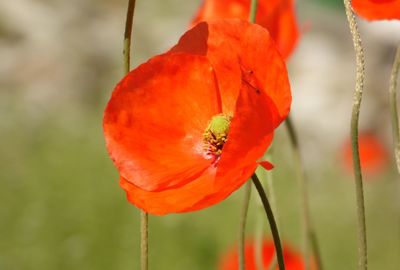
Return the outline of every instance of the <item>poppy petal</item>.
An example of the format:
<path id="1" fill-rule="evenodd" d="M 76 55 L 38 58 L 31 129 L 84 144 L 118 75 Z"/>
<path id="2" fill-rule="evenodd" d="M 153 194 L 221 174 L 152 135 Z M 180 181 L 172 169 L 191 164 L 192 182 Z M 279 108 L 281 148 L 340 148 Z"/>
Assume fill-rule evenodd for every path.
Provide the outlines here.
<path id="1" fill-rule="evenodd" d="M 206 55 L 215 70 L 222 99 L 222 107 L 224 112 L 229 113 L 233 112 L 235 109 L 236 102 L 241 86 L 243 74 L 254 74 L 252 77 L 257 88 L 261 91 L 265 92 L 271 99 L 276 109 L 272 117 L 275 128 L 286 117 L 289 111 L 291 102 L 291 95 L 287 72 L 284 62 L 276 48 L 274 42 L 266 30 L 260 26 L 245 21 L 231 19 L 233 20 L 217 20 L 210 22 L 204 22 L 199 24 L 184 34 L 177 45 L 170 50 L 173 52 L 185 52 L 202 55 Z"/>
<path id="2" fill-rule="evenodd" d="M 203 133 L 213 115 L 220 113 L 221 104 L 213 70 L 206 57 L 179 53 L 156 56 L 129 73 L 116 87 L 105 111 L 103 127 L 108 151 L 121 175 L 128 181 L 144 190 L 153 191 L 182 185 L 196 178 L 205 171 L 212 161 L 204 157 L 203 144 Z"/>
<path id="3" fill-rule="evenodd" d="M 256 19 L 256 23 L 267 29 L 277 44 L 279 50 L 285 59 L 289 56 L 295 47 L 299 36 L 299 31 L 297 25 L 293 0 L 259 0 Z M 207 21 L 217 19 L 238 19 L 247 20 L 250 9 L 250 0 L 204 0 L 195 17 L 192 22 L 192 26 L 193 26 L 202 21 Z"/>
<path id="4" fill-rule="evenodd" d="M 352 6 L 355 12 L 360 16 L 366 19 L 371 20 L 397 19 L 400 19 L 400 0 L 352 0 Z"/>
<path id="5" fill-rule="evenodd" d="M 236 106 L 236 110 L 231 123 L 228 139 L 223 149 L 218 163 L 210 167 L 201 175 L 196 179 L 181 186 L 171 189 L 155 192 L 145 191 L 121 178 L 121 185 L 127 193 L 128 199 L 132 203 L 150 213 L 161 215 L 173 212 L 184 212 L 198 210 L 220 202 L 245 183 L 251 176 L 258 165 L 257 160 L 262 157 L 269 144 L 271 143 L 273 135 L 273 128 L 271 118 L 271 108 L 276 109 L 266 94 L 258 91 L 244 82 Z"/>
<path id="6" fill-rule="evenodd" d="M 275 166 L 271 163 L 267 161 L 260 161 L 259 164 L 266 170 L 272 170 L 274 167 Z"/>
<path id="7" fill-rule="evenodd" d="M 226 189 L 222 192 L 214 192 L 213 188 L 216 171 L 216 167 L 211 166 L 203 172 L 204 173 L 191 182 L 184 185 L 161 191 L 145 191 L 136 186 L 122 177 L 120 179 L 120 184 L 127 194 L 128 201 L 147 212 L 156 215 L 162 215 L 170 213 L 176 213 L 193 211 L 205 208 L 223 200 L 239 187 L 243 183 L 242 179 L 248 179 L 254 171 L 257 166 L 250 166 L 246 168 L 232 169 L 231 173 L 233 186 L 230 187 L 228 193 Z"/>
<path id="8" fill-rule="evenodd" d="M 213 184 L 208 191 L 208 195 L 190 209 L 199 209 L 217 203 L 224 199 L 230 194 L 244 184 L 251 176 L 258 165 L 257 160 L 262 157 L 273 138 L 273 127 L 271 110 L 275 109 L 271 101 L 265 93 L 258 91 L 247 84 L 243 83 L 237 103 L 235 113 L 231 123 L 227 141 L 222 150 L 222 153 L 218 162 L 215 176 L 212 180 Z"/>
<path id="9" fill-rule="evenodd" d="M 304 262 L 301 254 L 297 252 L 285 243 L 283 245 L 283 255 L 285 266 L 287 270 L 301 270 L 305 269 Z M 222 258 L 219 264 L 218 269 L 223 270 L 235 270 L 239 269 L 238 250 L 237 246 L 235 246 L 226 253 Z M 256 244 L 252 241 L 247 241 L 245 245 L 245 265 L 247 270 L 254 270 L 258 269 L 256 261 Z M 268 239 L 264 239 L 262 245 L 262 258 L 263 264 L 266 269 L 270 266 L 274 259 L 275 247 L 273 241 Z M 310 269 L 315 270 L 316 268 L 314 263 L 312 263 Z"/>
<path id="10" fill-rule="evenodd" d="M 274 128 L 272 118 L 276 109 L 269 97 L 264 93 L 253 87 L 246 82 L 243 82 L 239 97 L 236 105 L 236 109 L 231 124 L 227 142 L 225 143 L 218 165 L 218 170 L 216 184 L 218 188 L 224 188 L 230 177 L 229 172 L 232 168 L 254 164 L 261 158 L 272 141 Z"/>

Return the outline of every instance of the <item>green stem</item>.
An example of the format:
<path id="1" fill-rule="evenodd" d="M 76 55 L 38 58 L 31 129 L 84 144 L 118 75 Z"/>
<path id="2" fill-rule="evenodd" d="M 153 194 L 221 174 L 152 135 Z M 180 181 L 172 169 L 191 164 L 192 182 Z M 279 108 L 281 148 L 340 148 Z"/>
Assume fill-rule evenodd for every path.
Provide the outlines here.
<path id="1" fill-rule="evenodd" d="M 246 181 L 244 193 L 243 204 L 240 219 L 239 238 L 238 245 L 239 269 L 241 270 L 245 270 L 245 232 L 247 216 L 249 205 L 250 198 L 251 194 L 251 181 Z"/>
<path id="2" fill-rule="evenodd" d="M 275 191 L 274 190 L 274 186 L 273 171 L 266 171 L 266 177 L 267 191 L 271 208 L 274 214 L 275 219 L 277 226 L 277 228 L 280 228 L 279 223 L 279 219 L 276 201 Z M 277 257 L 274 255 L 272 260 L 268 268 L 269 270 L 273 270 L 276 268 L 277 262 Z M 269 155 L 267 155 L 267 160 L 272 161 L 272 147 L 270 147 L 269 151 Z"/>
<path id="3" fill-rule="evenodd" d="M 255 245 L 255 255 L 256 269 L 260 270 L 264 270 L 263 256 L 262 252 L 263 246 L 263 216 L 260 214 L 264 213 L 264 208 L 261 202 L 260 203 L 258 211 L 263 212 L 257 215 L 257 225 L 255 231 L 256 231 L 254 239 Z M 275 217 L 275 219 L 278 229 L 279 227 L 279 219 L 277 213 L 276 198 L 274 190 L 273 179 L 273 171 L 267 171 L 263 170 L 259 172 L 261 173 L 260 178 L 264 179 L 265 177 L 267 195 L 269 198 L 270 205 Z M 273 256 L 273 258 L 269 265 L 268 269 L 275 270 L 277 262 L 276 257 L 277 256 Z M 272 147 L 270 147 L 267 154 L 266 158 L 268 161 L 272 161 Z"/>
<path id="4" fill-rule="evenodd" d="M 148 268 L 148 213 L 141 211 L 141 270 L 147 270 Z"/>
<path id="5" fill-rule="evenodd" d="M 301 153 L 296 130 L 290 116 L 288 116 L 285 122 L 286 126 L 294 153 L 295 163 L 296 164 L 297 176 L 299 183 L 301 202 L 301 208 L 303 228 L 303 253 L 305 265 L 305 270 L 310 269 L 310 264 L 309 260 L 310 258 L 309 253 L 310 241 L 313 254 L 315 256 L 317 264 L 317 269 L 323 270 L 322 260 L 321 259 L 317 241 L 315 231 L 311 223 L 309 202 L 308 191 L 308 186 L 303 164 L 301 158 Z"/>
<path id="6" fill-rule="evenodd" d="M 258 4 L 258 0 L 252 0 L 251 3 L 250 9 L 249 20 L 251 23 L 255 23 L 256 19 L 256 16 Z"/>
<path id="7" fill-rule="evenodd" d="M 133 18 L 135 6 L 135 0 L 129 0 L 127 11 L 126 22 L 125 26 L 124 39 L 123 60 L 124 58 L 124 74 L 125 74 L 129 73 L 130 69 L 130 56 L 131 38 L 132 30 Z"/>
<path id="8" fill-rule="evenodd" d="M 129 73 L 130 69 L 130 56 L 131 38 L 132 32 L 133 18 L 135 6 L 135 0 L 129 0 L 128 5 L 126 19 L 124 37 L 123 55 L 124 69 L 124 74 Z M 141 211 L 140 216 L 141 245 L 141 270 L 148 270 L 148 215 L 145 211 Z"/>
<path id="9" fill-rule="evenodd" d="M 253 174 L 252 177 L 253 182 L 258 192 L 264 207 L 270 226 L 271 232 L 272 234 L 275 247 L 276 254 L 278 262 L 279 270 L 285 270 L 282 248 L 278 230 L 274 217 L 272 210 L 267 197 L 263 188 L 256 174 Z"/>
<path id="10" fill-rule="evenodd" d="M 280 228 L 279 223 L 279 217 L 277 208 L 276 199 L 274 188 L 273 173 L 273 171 L 267 171 L 267 175 L 266 179 L 268 195 L 270 199 L 269 199 L 272 211 L 273 211 L 277 227 L 278 228 Z M 277 257 L 275 254 L 268 268 L 270 270 L 275 270 L 277 265 Z M 271 161 L 271 158 L 267 159 Z M 271 151 L 273 149 L 270 149 L 270 153 Z"/>
<path id="11" fill-rule="evenodd" d="M 400 68 L 400 46 L 398 46 L 397 49 L 393 65 L 390 79 L 389 96 L 390 107 L 392 119 L 392 128 L 393 134 L 394 150 L 396 163 L 398 172 L 400 173 L 400 133 L 398 117 L 397 102 L 397 96 L 396 92 L 397 86 L 397 80 Z"/>
<path id="12" fill-rule="evenodd" d="M 358 270 L 365 270 L 368 268 L 367 257 L 367 242 L 366 231 L 365 214 L 364 197 L 362 177 L 359 153 L 358 138 L 358 127 L 360 108 L 364 84 L 365 72 L 364 55 L 362 45 L 362 43 L 354 13 L 351 8 L 351 0 L 344 0 L 346 14 L 353 40 L 353 44 L 356 55 L 356 82 L 353 100 L 353 105 L 351 121 L 351 133 L 354 171 L 355 177 L 355 184 L 356 200 L 358 223 Z"/>

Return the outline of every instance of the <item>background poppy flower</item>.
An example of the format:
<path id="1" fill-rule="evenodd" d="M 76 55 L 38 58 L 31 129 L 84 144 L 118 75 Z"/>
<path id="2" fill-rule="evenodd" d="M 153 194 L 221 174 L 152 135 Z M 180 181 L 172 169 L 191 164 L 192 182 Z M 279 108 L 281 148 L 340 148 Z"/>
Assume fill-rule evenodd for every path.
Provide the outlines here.
<path id="1" fill-rule="evenodd" d="M 286 270 L 301 270 L 305 269 L 303 260 L 301 255 L 297 253 L 287 245 L 283 245 L 283 254 Z M 237 247 L 233 247 L 227 254 L 225 254 L 221 261 L 218 270 L 239 270 L 238 259 L 238 254 Z M 245 270 L 257 270 L 256 263 L 256 254 L 255 250 L 256 248 L 254 242 L 250 241 L 245 244 Z M 273 242 L 270 240 L 264 240 L 262 248 L 263 264 L 265 269 L 269 269 L 268 268 L 273 260 L 275 249 Z"/>
<path id="2" fill-rule="evenodd" d="M 352 0 L 352 6 L 355 12 L 360 16 L 366 18 L 364 19 L 373 20 L 396 19 L 400 19 L 400 0 Z"/>
<path id="3" fill-rule="evenodd" d="M 382 172 L 388 164 L 389 160 L 389 156 L 387 151 L 385 147 L 378 137 L 370 133 L 361 133 L 359 136 L 359 150 L 361 166 L 361 169 L 365 172 L 371 175 L 377 174 Z M 348 171 L 352 171 L 353 167 L 351 141 L 349 140 L 342 146 L 343 164 Z"/>
<path id="4" fill-rule="evenodd" d="M 294 8 L 294 4 L 293 0 L 259 0 L 257 10 L 256 23 L 264 27 L 268 30 L 275 41 L 279 50 L 285 59 L 291 54 L 297 43 L 299 35 Z M 192 22 L 192 26 L 202 21 L 227 18 L 237 18 L 247 20 L 250 12 L 250 0 L 204 0 L 195 17 Z"/>
<path id="5" fill-rule="evenodd" d="M 159 214 L 197 210 L 221 201 L 247 181 L 254 171 L 272 139 L 274 129 L 286 116 L 289 110 L 291 98 L 286 68 L 266 30 L 256 25 L 236 20 L 232 22 L 226 21 L 215 22 L 211 24 L 203 23 L 188 32 L 174 49 L 163 55 L 156 56 L 129 73 L 116 87 L 106 108 L 103 125 L 107 149 L 121 176 L 120 184 L 126 192 L 130 202 L 150 213 Z M 213 117 L 222 115 L 229 116 L 230 122 L 226 140 L 217 152 L 207 147 L 213 143 L 204 138 Z M 239 41 L 230 45 L 233 51 L 220 53 L 214 46 L 217 42 L 226 43 L 226 33 L 240 35 Z M 203 54 L 190 52 L 191 49 L 202 49 Z M 263 66 L 259 66 L 257 57 L 264 59 Z M 266 76 L 263 80 L 258 80 L 258 76 Z M 262 165 L 272 168 L 267 162 Z M 232 83 L 225 82 L 232 77 Z M 208 35 L 203 36 L 206 28 Z M 263 41 L 266 46 L 259 46 Z M 279 97 L 280 92 L 284 98 Z"/>

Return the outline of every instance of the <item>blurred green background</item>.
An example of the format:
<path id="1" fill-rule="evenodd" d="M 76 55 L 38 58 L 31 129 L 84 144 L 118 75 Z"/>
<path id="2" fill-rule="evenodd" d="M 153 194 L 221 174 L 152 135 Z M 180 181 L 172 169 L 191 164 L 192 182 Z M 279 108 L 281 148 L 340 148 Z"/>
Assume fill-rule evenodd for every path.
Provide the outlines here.
<path id="1" fill-rule="evenodd" d="M 117 172 L 106 154 L 102 132 L 102 113 L 112 90 L 123 74 L 122 55 L 122 40 L 127 1 L 85 0 L 19 0 L 0 2 L 0 199 L 0 270 L 107 269 L 139 269 L 139 211 L 127 202 L 123 191 L 119 188 Z M 339 150 L 348 133 L 354 78 L 354 56 L 341 1 L 298 1 L 299 20 L 303 33 L 297 50 L 288 62 L 294 96 L 292 112 L 299 134 L 308 176 L 312 217 L 320 244 L 325 269 L 356 269 L 357 244 L 354 189 L 351 175 L 343 170 Z M 150 269 L 215 269 L 220 257 L 237 239 L 242 193 L 241 189 L 222 203 L 198 212 L 150 218 Z M 400 263 L 400 202 L 399 177 L 395 172 L 393 164 L 389 164 L 386 171 L 376 176 L 366 175 L 365 191 L 366 203 L 370 269 L 397 270 Z M 171 47 L 185 30 L 200 1 L 148 0 L 137 2 L 134 21 L 132 57 L 134 66 Z M 366 48 L 368 74 L 360 129 L 375 131 L 390 150 L 391 140 L 386 95 L 391 62 L 394 54 L 394 44 L 390 35 L 384 38 L 375 34 L 365 22 L 360 22 Z M 273 157 L 275 188 L 283 241 L 300 250 L 301 246 L 299 207 L 300 200 L 292 153 L 285 129 L 281 127 L 276 134 Z M 258 199 L 254 191 L 247 228 L 249 237 L 253 234 L 257 212 Z M 265 234 L 270 235 L 265 218 Z"/>

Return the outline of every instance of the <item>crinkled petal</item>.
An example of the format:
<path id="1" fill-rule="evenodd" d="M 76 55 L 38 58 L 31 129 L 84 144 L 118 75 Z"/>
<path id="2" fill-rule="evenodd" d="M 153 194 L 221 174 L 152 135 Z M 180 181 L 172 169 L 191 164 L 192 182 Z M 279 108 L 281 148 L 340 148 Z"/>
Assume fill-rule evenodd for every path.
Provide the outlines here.
<path id="1" fill-rule="evenodd" d="M 360 16 L 366 19 L 371 20 L 397 19 L 400 19 L 400 0 L 352 0 L 352 6 L 355 12 Z"/>
<path id="2" fill-rule="evenodd" d="M 121 176 L 141 189 L 149 191 L 156 191 L 186 184 L 202 175 L 212 161 L 205 158 L 203 148 L 203 133 L 213 115 L 220 113 L 220 101 L 214 72 L 207 59 L 202 56 L 179 53 L 156 56 L 129 73 L 116 87 L 105 111 L 103 127 L 108 151 Z"/>
<path id="3" fill-rule="evenodd" d="M 246 78 L 251 74 L 249 83 L 270 97 L 276 109 L 271 113 L 275 113 L 272 117 L 274 127 L 278 126 L 281 121 L 286 117 L 290 110 L 291 98 L 290 88 L 285 65 L 282 58 L 276 48 L 274 42 L 268 33 L 263 27 L 240 20 L 233 19 L 229 20 L 217 20 L 210 22 L 204 22 L 199 24 L 184 34 L 177 45 L 170 50 L 173 52 L 185 52 L 202 55 L 206 55 L 215 70 L 222 100 L 223 111 L 227 113 L 234 113 L 237 98 L 243 81 L 243 73 Z"/>

